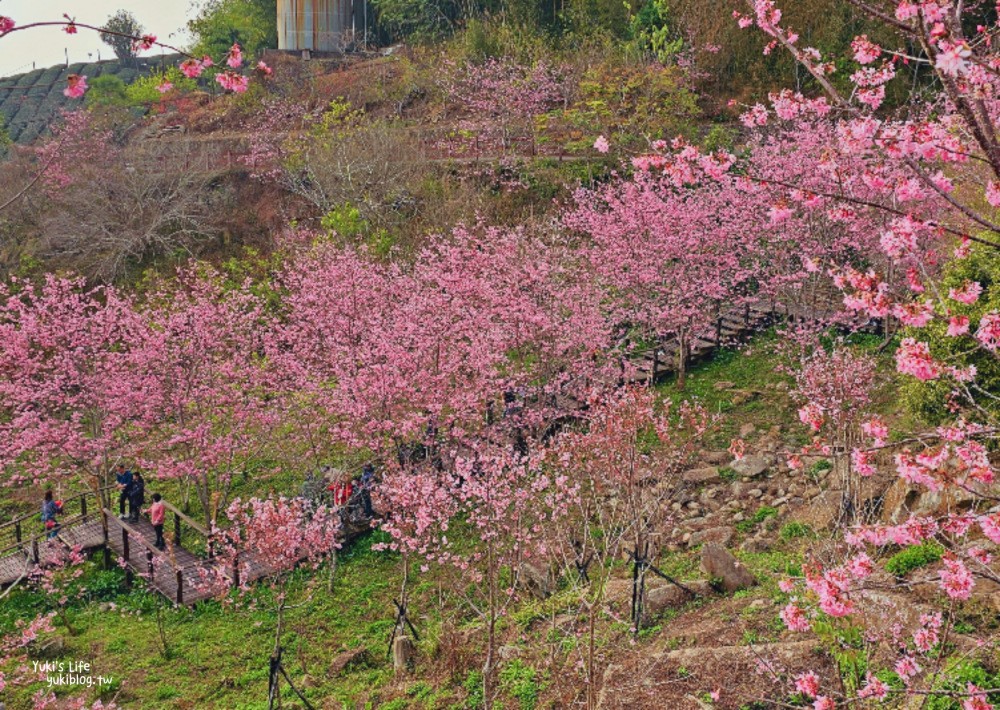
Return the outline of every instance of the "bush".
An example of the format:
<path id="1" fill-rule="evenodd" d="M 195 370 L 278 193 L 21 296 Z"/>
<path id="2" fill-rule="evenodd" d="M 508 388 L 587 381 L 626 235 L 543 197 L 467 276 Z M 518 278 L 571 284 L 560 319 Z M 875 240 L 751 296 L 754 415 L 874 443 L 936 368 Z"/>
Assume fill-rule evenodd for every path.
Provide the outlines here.
<path id="1" fill-rule="evenodd" d="M 911 546 L 904 549 L 890 558 L 885 565 L 885 570 L 898 577 L 902 577 L 914 570 L 939 561 L 943 553 L 943 548 L 935 542 L 926 542 L 919 545 Z"/>
<path id="2" fill-rule="evenodd" d="M 97 569 L 85 578 L 84 582 L 87 592 L 87 600 L 92 601 L 107 601 L 117 599 L 126 588 L 124 571 L 117 567 L 108 570 Z"/>
<path id="3" fill-rule="evenodd" d="M 1000 310 L 1000 252 L 990 247 L 975 244 L 967 258 L 950 260 L 943 275 L 942 291 L 960 287 L 967 282 L 978 281 L 984 290 L 975 304 L 967 305 L 949 299 L 948 307 L 952 315 L 969 317 L 970 323 L 969 334 L 957 337 L 946 336 L 947 318 L 935 318 L 927 328 L 902 333 L 928 342 L 933 356 L 937 359 L 961 368 L 972 366 L 977 368 L 976 387 L 987 392 L 993 392 L 1000 388 L 1000 360 L 981 348 L 975 347 L 974 333 L 982 316 L 990 312 Z M 952 417 L 950 409 L 957 399 L 959 405 L 966 405 L 961 395 L 944 377 L 938 381 L 921 382 L 913 378 L 907 378 L 902 384 L 903 402 L 911 413 L 932 424 L 938 424 Z M 971 415 L 979 406 L 993 418 L 1000 413 L 1000 401 L 985 396 L 976 401 L 976 407 L 968 408 Z"/>
<path id="4" fill-rule="evenodd" d="M 467 691 L 466 706 L 470 710 L 476 710 L 484 705 L 483 690 L 483 676 L 481 671 L 470 671 L 463 684 L 464 689 Z"/>
<path id="5" fill-rule="evenodd" d="M 1000 687 L 1000 674 L 988 670 L 975 660 L 960 660 L 951 662 L 943 675 L 944 679 L 935 686 L 935 690 L 959 693 L 966 692 L 969 683 L 973 684 L 982 689 L 994 689 Z M 929 696 L 925 706 L 929 710 L 961 710 L 962 704 L 960 699 L 944 696 Z M 992 693 L 987 696 L 988 701 L 993 704 L 1000 702 L 1000 693 Z"/>
<path id="6" fill-rule="evenodd" d="M 789 522 L 782 527 L 779 533 L 780 540 L 787 541 L 794 539 L 812 537 L 814 532 L 811 526 L 797 522 Z"/>
<path id="7" fill-rule="evenodd" d="M 89 84 L 89 89 L 85 96 L 85 102 L 88 108 L 109 106 L 116 107 L 124 107 L 129 105 L 126 83 L 118 76 L 110 74 L 105 74 L 92 79 Z"/>
<path id="8" fill-rule="evenodd" d="M 125 92 L 128 103 L 135 106 L 145 106 L 159 102 L 165 97 L 158 87 L 165 83 L 173 84 L 173 92 L 188 92 L 197 88 L 196 80 L 185 77 L 177 67 L 169 67 L 165 71 L 140 78 L 126 88 Z"/>

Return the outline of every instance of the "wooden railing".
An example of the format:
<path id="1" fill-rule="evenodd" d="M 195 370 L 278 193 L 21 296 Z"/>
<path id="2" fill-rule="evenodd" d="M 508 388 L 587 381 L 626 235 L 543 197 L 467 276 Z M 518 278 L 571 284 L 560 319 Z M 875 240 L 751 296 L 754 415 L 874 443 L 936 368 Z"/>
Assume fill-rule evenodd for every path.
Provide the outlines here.
<path id="1" fill-rule="evenodd" d="M 110 536 L 114 524 L 120 527 L 121 556 L 132 568 L 148 577 L 150 585 L 178 604 L 185 604 L 185 572 L 202 565 L 203 561 L 199 560 L 179 565 L 169 551 L 158 549 L 143 533 L 128 522 L 118 519 L 112 511 L 105 508 L 101 511 L 105 518 L 104 531 Z M 167 504 L 174 514 L 173 542 L 176 549 L 180 549 L 183 536 L 181 522 L 185 522 L 200 533 L 207 534 L 203 527 L 172 506 Z M 145 567 L 144 569 L 132 559 L 132 554 L 136 547 L 142 548 L 144 552 Z M 157 569 L 162 570 L 165 565 L 171 572 L 166 578 L 157 578 Z M 110 552 L 114 545 L 108 538 L 105 542 L 105 550 Z M 172 589 L 167 582 L 173 582 Z"/>
<path id="2" fill-rule="evenodd" d="M 165 501 L 161 501 L 167 510 L 172 514 L 173 520 L 173 544 L 181 548 L 184 544 L 183 525 L 184 523 L 203 540 L 206 554 L 208 558 L 214 557 L 214 545 L 212 537 L 209 531 L 202 525 L 184 513 L 175 506 Z M 186 549 L 191 550 L 190 546 Z"/>
<path id="3" fill-rule="evenodd" d="M 47 537 L 49 533 L 42 527 L 40 510 L 38 511 L 18 516 L 5 523 L 0 524 L 0 557 L 4 557 L 20 549 L 31 550 L 33 561 L 38 562 L 37 544 L 38 540 Z M 95 518 L 100 507 L 99 496 L 114 487 L 102 487 L 97 494 L 88 490 L 62 499 L 62 511 L 57 518 L 60 530 L 79 523 L 84 523 Z"/>

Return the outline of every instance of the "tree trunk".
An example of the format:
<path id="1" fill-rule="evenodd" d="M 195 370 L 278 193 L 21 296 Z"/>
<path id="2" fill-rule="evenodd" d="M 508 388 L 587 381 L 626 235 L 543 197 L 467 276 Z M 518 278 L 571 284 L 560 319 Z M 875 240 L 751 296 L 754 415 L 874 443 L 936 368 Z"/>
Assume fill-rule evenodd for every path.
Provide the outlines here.
<path id="1" fill-rule="evenodd" d="M 415 645 L 408 635 L 402 634 L 395 638 L 393 645 L 393 667 L 396 674 L 404 674 L 409 672 L 413 668 L 416 655 L 416 649 Z"/>
<path id="2" fill-rule="evenodd" d="M 685 331 L 681 330 L 678 339 L 679 345 L 677 379 L 677 388 L 683 390 L 686 385 L 687 353 L 687 337 Z"/>

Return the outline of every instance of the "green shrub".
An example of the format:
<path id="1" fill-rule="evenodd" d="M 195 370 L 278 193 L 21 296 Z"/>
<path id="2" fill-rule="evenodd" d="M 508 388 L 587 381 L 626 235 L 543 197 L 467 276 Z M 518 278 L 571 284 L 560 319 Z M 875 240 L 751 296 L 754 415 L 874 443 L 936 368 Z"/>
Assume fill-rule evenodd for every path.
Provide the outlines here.
<path id="1" fill-rule="evenodd" d="M 976 366 L 976 388 L 988 392 L 996 392 L 1000 386 L 1000 360 L 981 348 L 972 347 L 976 344 L 974 336 L 981 318 L 986 314 L 1000 309 L 1000 252 L 990 247 L 975 245 L 966 259 L 949 260 L 943 274 L 941 289 L 945 293 L 951 288 L 958 288 L 967 282 L 976 281 L 982 286 L 983 292 L 975 303 L 968 306 L 949 299 L 948 308 L 952 315 L 969 317 L 970 323 L 969 334 L 957 337 L 946 336 L 948 318 L 937 318 L 927 327 L 913 332 L 903 331 L 903 337 L 910 335 L 928 343 L 935 359 L 960 367 Z M 914 378 L 905 378 L 900 385 L 904 406 L 913 414 L 931 424 L 952 419 L 950 408 L 957 397 L 959 405 L 965 405 L 961 394 L 955 395 L 954 388 L 945 381 L 919 381 Z M 985 397 L 976 401 L 991 418 L 1000 413 L 1000 401 Z"/>
<path id="2" fill-rule="evenodd" d="M 934 690 L 961 693 L 967 691 L 967 685 L 971 683 L 982 689 L 994 689 L 1000 687 L 1000 673 L 989 671 L 979 663 L 971 660 L 961 659 L 950 663 L 942 675 L 943 679 L 935 686 Z M 960 698 L 943 696 L 928 696 L 925 707 L 929 710 L 959 710 L 963 707 Z M 992 693 L 987 696 L 988 701 L 993 704 L 1000 702 L 1000 693 Z"/>
<path id="3" fill-rule="evenodd" d="M 152 74 L 138 79 L 126 88 L 126 96 L 129 104 L 136 106 L 144 106 L 162 101 L 164 94 L 160 92 L 158 87 L 167 82 L 173 85 L 173 91 L 180 92 L 189 92 L 198 87 L 195 80 L 185 77 L 177 67 L 169 67 L 164 72 Z"/>
<path id="4" fill-rule="evenodd" d="M 110 74 L 105 74 L 95 78 L 89 82 L 89 89 L 85 96 L 85 102 L 88 107 L 102 107 L 107 106 L 124 107 L 130 105 L 127 92 L 128 88 L 126 84 L 120 77 Z"/>
<path id="5" fill-rule="evenodd" d="M 832 470 L 833 466 L 832 462 L 827 459 L 822 459 L 815 462 L 809 469 L 808 474 L 811 478 L 815 479 L 819 478 L 819 476 L 827 471 Z"/>
<path id="6" fill-rule="evenodd" d="M 126 588 L 124 571 L 119 568 L 114 568 L 109 570 L 97 569 L 84 580 L 87 591 L 87 599 L 91 601 L 107 601 L 116 599 Z"/>
<path id="7" fill-rule="evenodd" d="M 720 468 L 719 473 L 720 478 L 725 482 L 733 482 L 739 479 L 739 474 L 729 466 Z"/>
<path id="8" fill-rule="evenodd" d="M 809 525 L 793 521 L 786 524 L 782 527 L 779 533 L 779 538 L 783 541 L 788 541 L 794 539 L 812 537 L 814 533 L 813 529 Z"/>
<path id="9" fill-rule="evenodd" d="M 748 533 L 755 527 L 768 519 L 778 515 L 778 509 L 768 506 L 762 506 L 751 517 L 736 524 L 736 529 L 743 533 Z"/>
<path id="10" fill-rule="evenodd" d="M 887 562 L 884 569 L 898 577 L 902 577 L 914 570 L 935 563 L 941 559 L 943 552 L 943 548 L 935 542 L 925 542 L 920 545 L 910 546 L 895 554 Z"/>

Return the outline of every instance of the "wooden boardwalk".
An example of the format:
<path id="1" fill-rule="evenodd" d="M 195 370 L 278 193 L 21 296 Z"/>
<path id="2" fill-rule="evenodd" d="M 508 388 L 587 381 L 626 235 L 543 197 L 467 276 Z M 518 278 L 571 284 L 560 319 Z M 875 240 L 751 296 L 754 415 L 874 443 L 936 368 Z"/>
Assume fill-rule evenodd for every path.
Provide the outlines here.
<path id="1" fill-rule="evenodd" d="M 165 550 L 155 548 L 155 531 L 146 517 L 136 522 L 123 521 L 109 509 L 100 509 L 92 502 L 88 513 L 65 519 L 56 537 L 48 538 L 44 530 L 31 534 L 24 534 L 32 527 L 41 528 L 37 515 L 23 516 L 0 526 L 0 540 L 13 539 L 13 543 L 0 548 L 0 588 L 16 583 L 30 576 L 33 571 L 60 563 L 71 548 L 83 551 L 103 550 L 109 563 L 118 563 L 172 602 L 188 605 L 224 594 L 232 586 L 252 583 L 274 572 L 254 550 L 243 550 L 237 555 L 238 569 L 212 554 L 211 536 L 204 527 L 169 504 L 165 530 Z M 79 494 L 79 503 L 92 494 Z M 82 502 L 82 510 L 88 511 L 86 502 Z"/>

